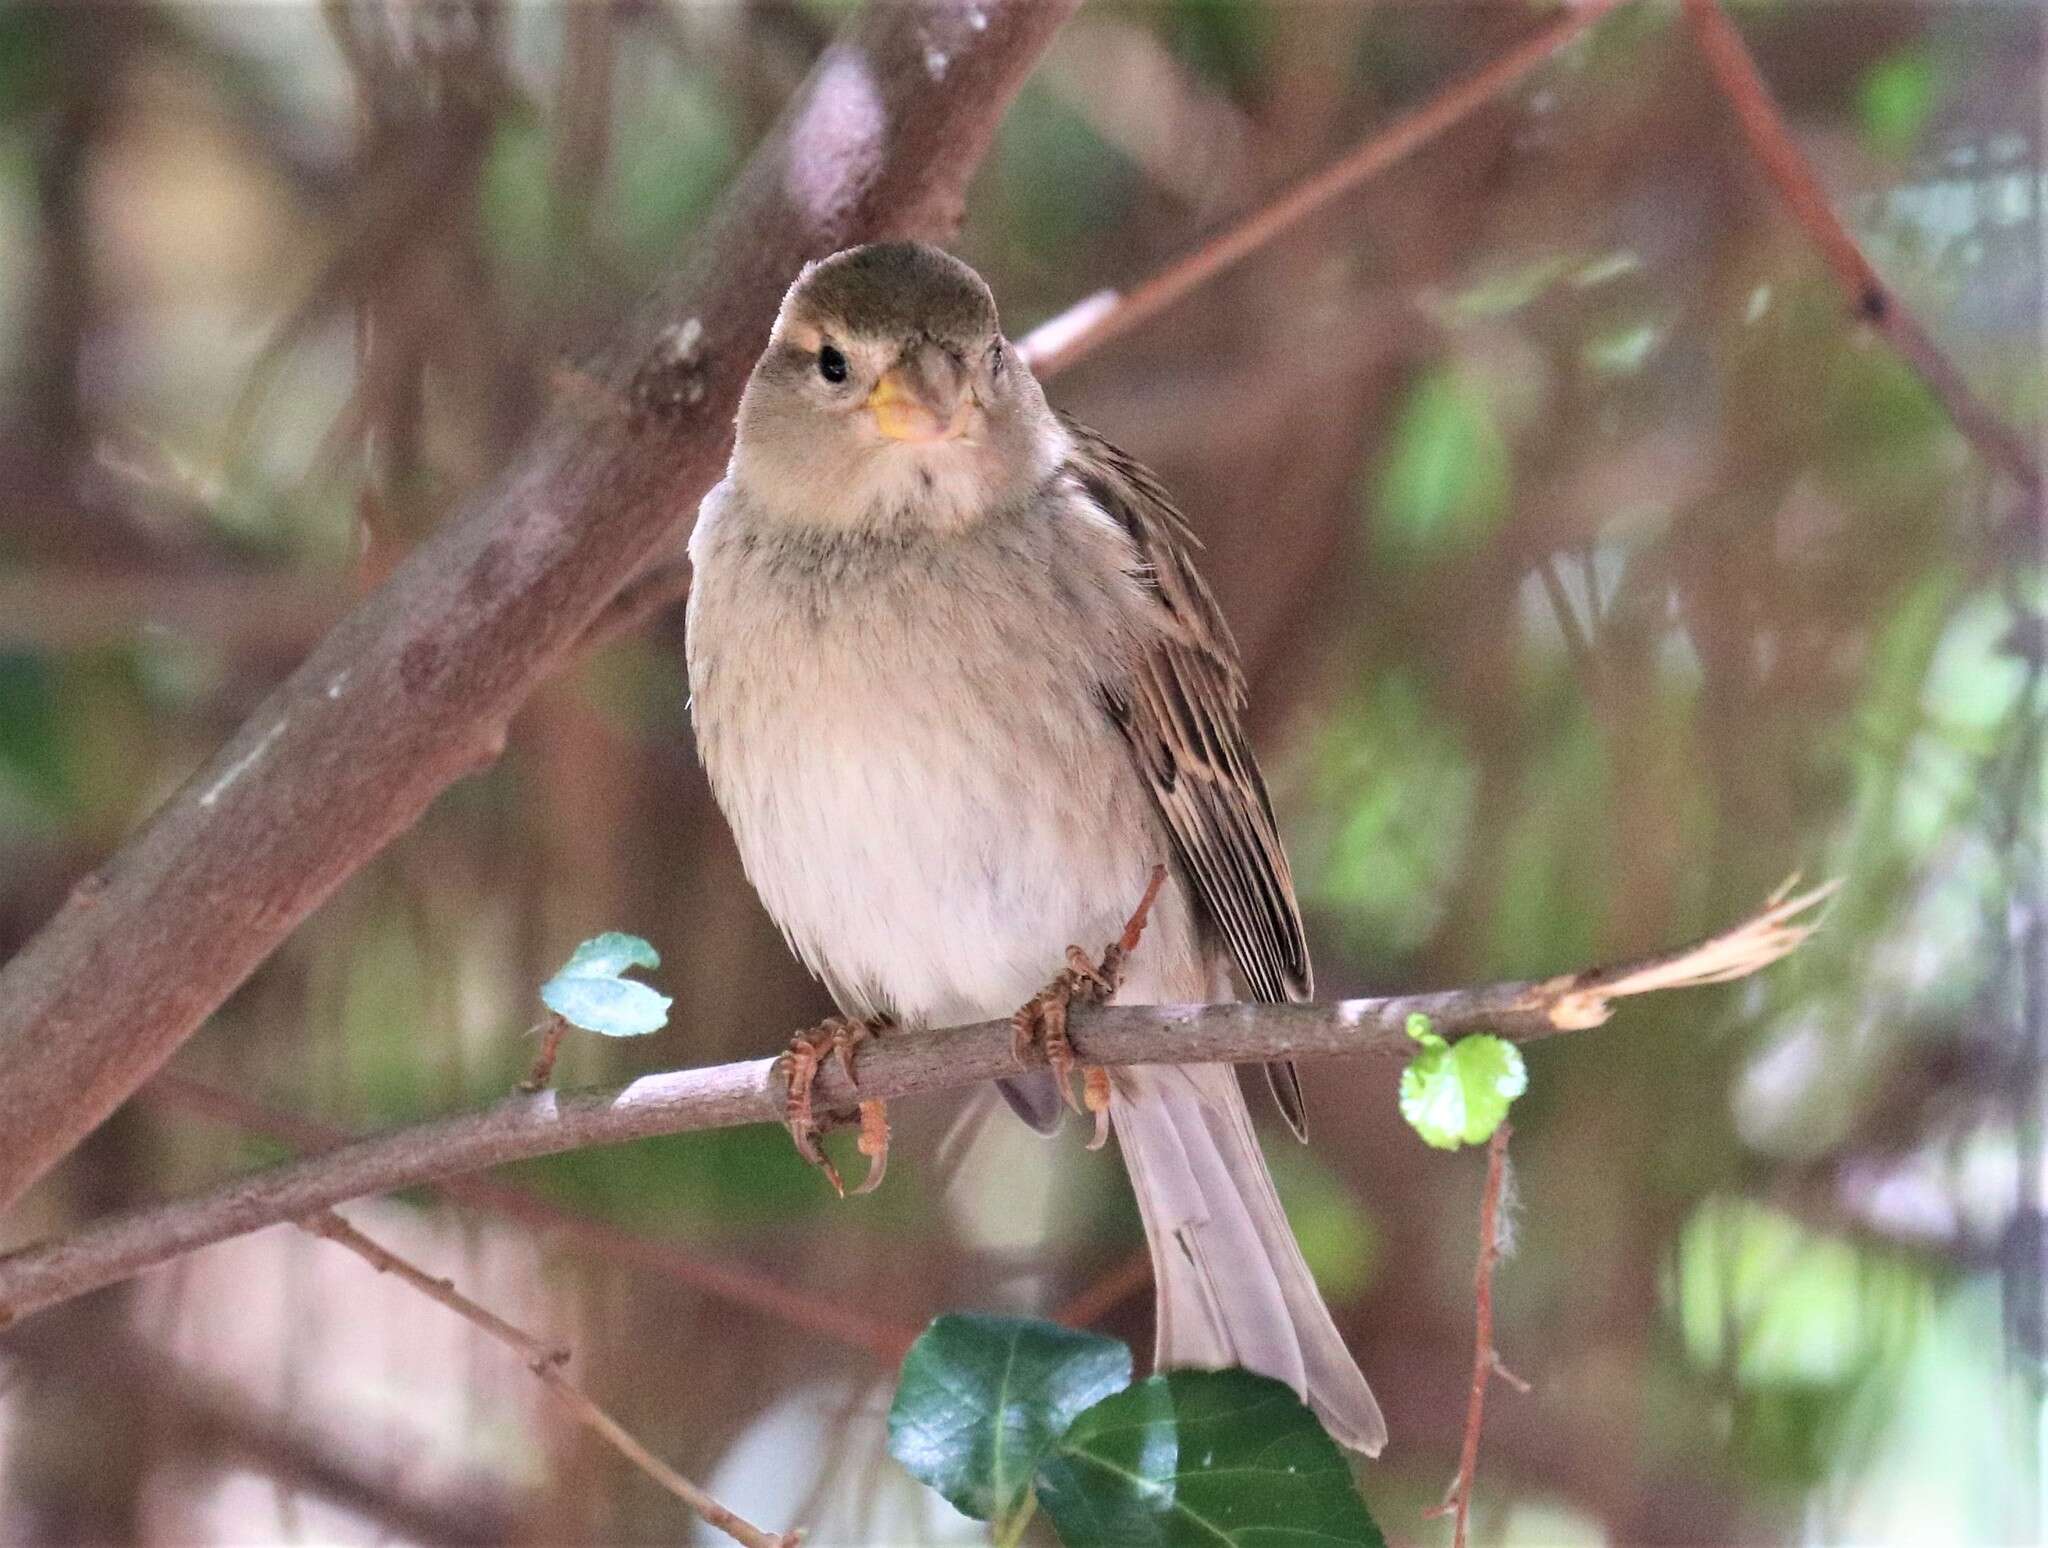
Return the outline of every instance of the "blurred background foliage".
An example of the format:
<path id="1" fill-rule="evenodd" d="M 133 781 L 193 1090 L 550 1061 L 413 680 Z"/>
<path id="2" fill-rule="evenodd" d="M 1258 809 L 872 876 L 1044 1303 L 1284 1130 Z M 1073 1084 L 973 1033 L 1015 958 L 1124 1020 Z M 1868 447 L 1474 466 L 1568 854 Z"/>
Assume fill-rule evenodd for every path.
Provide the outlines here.
<path id="1" fill-rule="evenodd" d="M 1754 169 L 1671 6 L 1644 1 L 1616 14 L 1528 83 L 1060 380 L 1054 397 L 1155 466 L 1184 498 L 1253 675 L 1256 729 L 1303 886 L 1327 996 L 1548 972 L 1670 944 L 1736 916 L 1793 870 L 1845 881 L 1821 938 L 1757 983 L 1631 1003 L 1608 1028 L 1538 1046 L 1516 1124 L 1517 1250 L 1500 1275 L 1500 1348 L 1534 1390 L 1494 1396 L 1477 1527 L 1497 1542 L 2027 1542 L 2040 1534 L 2044 1041 L 2040 874 L 2042 587 L 2002 487 L 1908 370 L 1864 329 Z M 0 5 L 0 952 L 8 951 L 239 722 L 339 613 L 494 469 L 552 393 L 551 368 L 621 313 L 681 247 L 847 8 L 837 4 L 333 4 Z M 754 1516 L 826 1544 L 975 1540 L 878 1457 L 893 1351 L 943 1308 L 1053 1312 L 1149 1343 L 1138 1230 L 1114 1160 L 937 1102 L 904 1105 L 888 1186 L 843 1206 L 766 1130 L 656 1142 L 520 1167 L 517 1180 L 590 1229 L 460 1211 L 422 1195 L 354 1213 L 491 1304 L 574 1344 L 587 1383 L 656 1450 Z M 5 1227 L 21 1239 L 276 1157 L 249 1103 L 360 1129 L 491 1100 L 525 1068 L 535 986 L 581 937 L 620 926 L 660 946 L 672 1030 L 625 1047 L 580 1039 L 562 1061 L 570 1083 L 764 1052 L 827 1007 L 757 908 L 693 764 L 673 613 L 540 693 L 496 768 L 459 786 L 292 938 L 176 1062 Z M 555 1411 L 502 1353 L 327 1245 L 274 1231 L 30 1322 L 2 1345 L 0 1535 L 10 1541 L 655 1541 L 701 1529 Z M 1013 335 L 1098 287 L 1127 283 L 1531 30 L 1548 4 L 1166 0 L 1089 6 L 1025 88 L 975 186 L 959 247 L 993 282 Z M 1749 0 L 1733 10 L 1839 209 L 1966 374 L 2032 444 L 2043 428 L 2041 20 L 2028 4 Z M 1469 1361 L 1477 1160 L 1428 1152 L 1397 1118 L 1391 1068 L 1312 1069 L 1313 1149 L 1273 1146 L 1283 1192 L 1394 1431 L 1364 1489 L 1395 1541 L 1445 1536 L 1421 1516 L 1453 1471 Z M 195 1099 L 192 1080 L 230 1089 L 240 1113 Z"/>

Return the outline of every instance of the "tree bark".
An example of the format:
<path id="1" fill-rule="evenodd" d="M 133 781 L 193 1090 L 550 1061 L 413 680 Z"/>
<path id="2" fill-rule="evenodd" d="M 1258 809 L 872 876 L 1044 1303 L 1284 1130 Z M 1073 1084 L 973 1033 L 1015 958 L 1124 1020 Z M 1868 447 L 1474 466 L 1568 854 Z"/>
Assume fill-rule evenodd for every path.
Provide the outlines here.
<path id="1" fill-rule="evenodd" d="M 497 757 L 510 718 L 536 685 L 558 670 L 608 600 L 684 521 L 724 465 L 737 396 L 785 287 L 803 262 L 858 241 L 888 236 L 944 237 L 959 221 L 966 184 L 1017 86 L 1078 0 L 938 0 L 912 7 L 876 0 L 827 51 L 664 290 L 587 369 L 563 371 L 559 403 L 495 484 L 423 542 L 380 589 L 338 625 L 211 761 L 71 897 L 0 979 L 0 1209 L 11 1203 L 156 1070 L 311 910 L 417 817 L 442 789 Z"/>

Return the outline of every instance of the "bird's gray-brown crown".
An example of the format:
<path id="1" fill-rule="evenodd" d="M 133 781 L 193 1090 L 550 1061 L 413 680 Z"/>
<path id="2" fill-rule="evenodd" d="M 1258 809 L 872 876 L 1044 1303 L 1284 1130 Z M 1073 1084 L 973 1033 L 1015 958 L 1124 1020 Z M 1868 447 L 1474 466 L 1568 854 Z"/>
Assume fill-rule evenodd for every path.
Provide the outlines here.
<path id="1" fill-rule="evenodd" d="M 793 288 L 784 312 L 829 330 L 835 326 L 859 337 L 885 339 L 924 336 L 963 346 L 981 343 L 998 331 L 995 301 L 985 282 L 965 262 L 923 242 L 876 242 L 843 251 L 807 267 Z"/>

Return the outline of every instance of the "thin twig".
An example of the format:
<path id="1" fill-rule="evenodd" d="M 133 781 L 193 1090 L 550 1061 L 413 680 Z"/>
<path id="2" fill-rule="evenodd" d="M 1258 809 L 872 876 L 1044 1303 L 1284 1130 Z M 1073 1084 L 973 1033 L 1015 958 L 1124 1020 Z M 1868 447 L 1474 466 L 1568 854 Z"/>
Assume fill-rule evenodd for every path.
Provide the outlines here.
<path id="1" fill-rule="evenodd" d="M 525 1359 L 530 1369 L 578 1421 L 606 1440 L 651 1478 L 713 1526 L 748 1548 L 796 1548 L 798 1534 L 772 1534 L 741 1518 L 653 1454 L 561 1371 L 570 1351 L 546 1343 L 456 1290 L 450 1280 L 433 1276 L 361 1232 L 331 1211 L 322 1211 L 298 1222 L 303 1228 L 357 1254 L 379 1271 L 396 1276 Z"/>
<path id="2" fill-rule="evenodd" d="M 528 1074 L 518 1087 L 521 1091 L 536 1092 L 546 1088 L 549 1084 L 562 1041 L 567 1029 L 567 1023 L 561 1015 L 551 1012 L 536 1030 L 540 1039 L 535 1058 Z"/>
<path id="3" fill-rule="evenodd" d="M 1501 1253 L 1500 1210 L 1511 1125 L 1504 1120 L 1493 1134 L 1488 1151 L 1488 1165 L 1480 1215 L 1480 1245 L 1475 1276 L 1475 1349 L 1459 1468 L 1444 1503 L 1424 1514 L 1429 1516 L 1454 1515 L 1454 1548 L 1466 1548 L 1468 1524 L 1488 1382 L 1496 1374 L 1525 1393 L 1528 1385 L 1503 1367 L 1493 1342 L 1493 1278 Z"/>
<path id="4" fill-rule="evenodd" d="M 706 1258 L 668 1242 L 648 1238 L 565 1208 L 528 1189 L 486 1177 L 455 1176 L 431 1184 L 437 1192 L 461 1206 L 486 1212 L 533 1232 L 544 1232 L 610 1264 L 655 1274 L 691 1291 L 784 1323 L 802 1333 L 834 1340 L 890 1366 L 898 1362 L 920 1331 L 920 1324 L 883 1322 L 871 1309 L 782 1283 L 745 1264 Z M 166 1071 L 145 1087 L 139 1098 L 183 1115 L 208 1119 L 308 1154 L 332 1151 L 361 1136 L 304 1115 L 279 1111 L 234 1092 Z"/>
<path id="5" fill-rule="evenodd" d="M 117 1215 L 64 1238 L 0 1255 L 0 1323 L 117 1281 L 195 1249 L 274 1224 L 299 1220 L 350 1199 L 440 1180 L 503 1163 L 590 1146 L 719 1127 L 784 1122 L 787 1094 L 775 1060 L 761 1059 L 644 1077 L 623 1088 L 519 1094 L 485 1109 L 404 1128 L 238 1178 L 188 1199 Z M 1740 978 L 1790 953 L 1815 929 L 1809 912 L 1833 890 L 1831 885 L 1779 899 L 1740 924 L 1693 946 L 1614 966 L 1534 981 L 1336 1003 L 1088 1007 L 1078 1012 L 1068 1032 L 1078 1059 L 1096 1065 L 1257 1062 L 1308 1056 L 1374 1054 L 1404 1058 L 1413 1050 L 1406 1018 L 1423 1012 L 1445 1036 L 1484 1028 L 1521 1042 L 1600 1025 L 1621 997 Z M 820 1112 L 855 1111 L 859 1102 L 962 1089 L 1043 1064 L 1043 1050 L 1017 1049 L 1012 1021 L 1005 1018 L 960 1028 L 900 1033 L 864 1050 L 857 1089 L 835 1062 L 819 1072 L 814 1090 Z"/>
<path id="6" fill-rule="evenodd" d="M 1041 379 L 1057 372 L 1152 317 L 1325 205 L 1406 157 L 1515 84 L 1618 5 L 1622 0 L 1579 0 L 1546 26 L 1475 73 L 1444 88 L 1419 108 L 1379 130 L 1335 162 L 1298 183 L 1127 292 L 1098 292 L 1037 327 L 1019 345 L 1019 351 Z"/>
<path id="7" fill-rule="evenodd" d="M 1576 0 L 1555 20 L 1472 75 L 1445 87 L 1416 110 L 1379 129 L 1327 167 L 1313 174 L 1126 291 L 1104 290 L 1086 296 L 1032 330 L 1016 347 L 1040 381 L 1048 380 L 1160 312 L 1334 200 L 1417 151 L 1526 76 L 1624 0 Z M 586 631 L 584 647 L 595 648 L 636 630 L 687 592 L 692 572 L 685 558 L 676 555 L 653 561 L 617 595 Z"/>
<path id="8" fill-rule="evenodd" d="M 1797 144 L 1738 30 L 1717 0 L 1684 0 L 1684 14 L 1719 90 L 1727 100 L 1764 175 L 1776 189 L 1849 296 L 1855 313 L 1884 336 L 1943 406 L 1957 428 L 1985 460 L 2019 483 L 2032 511 L 2040 507 L 2043 483 L 2040 466 L 2026 442 L 1978 395 L 1893 288 L 1879 274 L 1835 212 L 1820 181 Z"/>

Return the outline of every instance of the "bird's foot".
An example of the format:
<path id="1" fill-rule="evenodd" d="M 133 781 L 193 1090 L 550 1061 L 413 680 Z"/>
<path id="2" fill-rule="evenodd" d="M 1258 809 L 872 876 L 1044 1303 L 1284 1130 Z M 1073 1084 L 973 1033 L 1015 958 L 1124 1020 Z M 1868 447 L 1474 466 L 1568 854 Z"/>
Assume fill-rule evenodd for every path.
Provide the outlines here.
<path id="1" fill-rule="evenodd" d="M 877 1037 L 889 1023 L 886 1017 L 863 1019 L 835 1016 L 796 1034 L 778 1064 L 786 1084 L 785 1122 L 799 1156 L 822 1171 L 839 1197 L 848 1196 L 841 1175 L 819 1142 L 824 1127 L 813 1108 L 811 1090 L 821 1065 L 836 1056 L 850 1083 L 857 1086 L 856 1055 L 861 1045 Z M 886 1172 L 890 1137 L 884 1102 L 865 1099 L 858 1104 L 859 1139 L 857 1148 L 869 1161 L 867 1173 L 852 1193 L 867 1194 L 880 1185 Z"/>
<path id="2" fill-rule="evenodd" d="M 1085 1109 L 1072 1090 L 1071 1076 L 1077 1062 L 1068 1033 L 1069 1014 L 1072 1006 L 1107 1003 L 1119 989 L 1128 957 L 1136 948 L 1166 876 L 1164 865 L 1154 867 L 1145 893 L 1117 939 L 1106 946 L 1099 962 L 1090 959 L 1082 947 L 1069 945 L 1066 968 L 1012 1016 L 1013 1051 L 1020 1065 L 1028 1065 L 1034 1051 L 1042 1051 L 1065 1104 L 1079 1115 Z M 1096 1132 L 1089 1148 L 1099 1148 L 1107 1136 L 1110 1083 L 1106 1069 L 1083 1066 L 1086 1111 L 1094 1113 Z"/>

